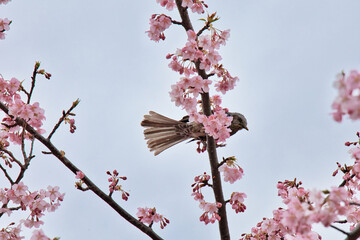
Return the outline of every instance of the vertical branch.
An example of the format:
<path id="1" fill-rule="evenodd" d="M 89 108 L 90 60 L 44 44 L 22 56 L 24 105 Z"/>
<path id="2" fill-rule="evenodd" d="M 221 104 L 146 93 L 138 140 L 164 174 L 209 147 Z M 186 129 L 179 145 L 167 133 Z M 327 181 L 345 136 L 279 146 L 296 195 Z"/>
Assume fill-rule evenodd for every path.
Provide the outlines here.
<path id="1" fill-rule="evenodd" d="M 213 137 L 207 135 L 207 150 L 209 158 L 211 169 L 213 184 L 213 189 L 215 197 L 216 202 L 223 204 L 219 209 L 218 213 L 221 218 L 219 222 L 219 227 L 220 235 L 222 240 L 230 240 L 230 236 L 227 218 L 226 209 L 226 205 L 224 199 L 223 193 L 220 173 L 218 169 L 219 164 L 217 154 L 215 141 Z M 182 20 L 182 25 L 186 31 L 190 30 L 194 30 L 192 25 L 186 8 L 181 7 L 182 0 L 176 0 L 176 4 L 180 15 Z M 203 113 L 207 116 L 211 116 L 211 107 L 209 93 L 201 93 L 202 107 Z M 208 76 L 204 70 L 200 69 L 200 61 L 196 61 L 195 64 L 198 75 L 207 80 Z"/>

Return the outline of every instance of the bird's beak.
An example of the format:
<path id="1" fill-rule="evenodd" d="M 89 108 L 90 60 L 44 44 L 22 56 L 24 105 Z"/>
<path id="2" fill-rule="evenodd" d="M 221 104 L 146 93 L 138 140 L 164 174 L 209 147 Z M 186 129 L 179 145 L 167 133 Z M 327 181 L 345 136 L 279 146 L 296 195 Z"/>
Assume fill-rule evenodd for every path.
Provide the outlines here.
<path id="1" fill-rule="evenodd" d="M 247 126 L 246 126 L 243 128 L 246 129 L 248 132 L 249 130 Z"/>

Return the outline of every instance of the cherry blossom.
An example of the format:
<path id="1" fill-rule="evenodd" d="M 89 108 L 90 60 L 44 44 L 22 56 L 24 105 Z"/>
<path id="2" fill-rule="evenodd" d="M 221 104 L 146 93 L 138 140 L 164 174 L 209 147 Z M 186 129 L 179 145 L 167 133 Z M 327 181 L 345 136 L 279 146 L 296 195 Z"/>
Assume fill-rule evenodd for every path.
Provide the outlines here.
<path id="1" fill-rule="evenodd" d="M 150 208 L 144 207 L 146 208 L 138 208 L 138 211 L 136 215 L 140 221 L 146 224 L 152 225 L 154 222 L 156 223 L 160 222 L 160 226 L 162 230 L 170 221 L 162 215 L 161 215 L 157 213 L 155 208 Z"/>
<path id="2" fill-rule="evenodd" d="M 233 209 L 234 209 L 236 213 L 243 212 L 245 211 L 246 207 L 243 203 L 244 203 L 244 201 L 247 196 L 245 193 L 234 192 L 231 194 L 231 198 L 229 202 L 231 204 L 232 208 Z"/>
<path id="3" fill-rule="evenodd" d="M 166 7 L 166 9 L 170 11 L 173 10 L 174 7 L 176 6 L 174 0 L 156 0 L 156 2 L 160 4 L 162 7 Z"/>
<path id="4" fill-rule="evenodd" d="M 19 207 L 24 211 L 28 210 L 30 212 L 29 216 L 25 219 L 20 220 L 20 224 L 16 227 L 12 227 L 12 224 L 5 228 L 0 231 L 0 239 L 8 239 L 5 237 L 12 236 L 9 239 L 24 239 L 20 235 L 21 227 L 22 225 L 28 228 L 32 228 L 33 227 L 38 228 L 44 223 L 41 219 L 45 214 L 47 212 L 52 212 L 56 210 L 60 206 L 60 202 L 63 201 L 64 195 L 59 192 L 59 187 L 48 186 L 47 190 L 42 189 L 38 191 L 30 192 L 27 186 L 22 182 L 13 185 L 10 189 L 4 188 L 0 189 L 0 199 L 3 204 L 7 204 L 2 208 L 0 208 L 0 212 L 5 212 L 9 215 Z M 44 238 L 35 238 L 36 236 L 41 237 L 39 236 L 46 237 L 41 230 L 35 231 L 32 239 L 46 239 Z"/>
<path id="5" fill-rule="evenodd" d="M 127 178 L 128 177 L 123 177 L 117 176 L 120 174 L 116 171 L 118 170 L 113 170 L 113 171 L 111 174 L 110 171 L 107 171 L 107 174 L 111 176 L 108 180 L 110 183 L 109 187 L 109 191 L 111 194 L 115 191 L 120 191 L 122 194 L 122 199 L 126 201 L 127 201 L 130 194 L 127 192 L 123 190 L 122 185 L 119 184 L 120 179 L 122 180 L 126 180 Z"/>
<path id="6" fill-rule="evenodd" d="M 229 139 L 231 130 L 228 127 L 231 125 L 232 117 L 227 115 L 224 109 L 223 109 L 219 107 L 215 109 L 213 115 L 208 116 L 198 113 L 193 112 L 195 113 L 190 114 L 191 120 L 196 121 L 203 124 L 204 125 L 204 129 L 207 134 L 213 137 L 218 142 L 225 142 L 228 137 Z"/>
<path id="7" fill-rule="evenodd" d="M 150 21 L 150 30 L 146 32 L 151 40 L 158 42 L 161 38 L 161 40 L 165 40 L 165 36 L 163 32 L 168 28 L 170 27 L 171 23 L 171 18 L 165 15 L 159 15 L 155 14 L 151 16 Z"/>
<path id="8" fill-rule="evenodd" d="M 41 229 L 39 230 L 34 230 L 33 233 L 32 238 L 31 236 L 30 240 L 50 240 L 50 238 L 45 235 Z"/>
<path id="9" fill-rule="evenodd" d="M 5 39 L 5 31 L 8 31 L 10 28 L 11 21 L 10 20 L 6 18 L 2 19 L 0 17 L 0 39 Z M 0 4 L 5 4 L 10 1 L 8 1 L 4 0 L 0 2 Z"/>
<path id="10" fill-rule="evenodd" d="M 78 179 L 82 179 L 86 176 L 85 175 L 83 172 L 79 171 L 77 171 L 76 174 L 75 178 Z"/>
<path id="11" fill-rule="evenodd" d="M 215 221 L 219 221 L 221 218 L 217 212 L 218 212 L 218 210 L 222 205 L 222 204 L 217 202 L 215 203 L 209 203 L 204 201 L 200 201 L 200 205 L 198 206 L 205 212 L 200 216 L 199 220 L 205 223 L 205 225 L 206 225 L 210 223 L 215 223 Z"/>
<path id="12" fill-rule="evenodd" d="M 0 0 L 0 4 L 6 4 L 12 0 Z"/>
<path id="13" fill-rule="evenodd" d="M 334 101 L 331 108 L 335 110 L 332 114 L 334 121 L 341 122 L 344 115 L 348 115 L 350 119 L 355 120 L 360 119 L 360 74 L 357 70 L 353 70 L 347 75 L 343 72 L 337 75 L 337 79 L 334 84 L 334 86 L 338 91 L 338 95 Z"/>
<path id="14" fill-rule="evenodd" d="M 229 157 L 231 158 L 227 158 L 224 164 L 223 164 L 219 167 L 219 171 L 223 173 L 225 182 L 229 182 L 232 184 L 236 181 L 241 179 L 243 175 L 243 170 L 237 163 L 236 165 L 236 161 L 235 157 Z"/>

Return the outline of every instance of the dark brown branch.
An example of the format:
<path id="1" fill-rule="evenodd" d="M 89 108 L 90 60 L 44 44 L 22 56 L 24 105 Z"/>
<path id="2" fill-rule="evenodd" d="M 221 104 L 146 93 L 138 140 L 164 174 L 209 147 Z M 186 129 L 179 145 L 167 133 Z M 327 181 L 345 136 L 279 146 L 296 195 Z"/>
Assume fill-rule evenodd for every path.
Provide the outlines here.
<path id="1" fill-rule="evenodd" d="M 29 104 L 31 99 L 32 93 L 33 95 L 33 91 L 35 87 L 35 85 L 37 72 L 38 68 L 39 70 L 40 64 L 39 62 L 36 62 L 34 68 L 33 74 L 31 78 L 32 80 L 30 92 L 28 93 L 25 91 L 24 91 L 27 95 L 28 97 L 27 104 Z"/>
<path id="2" fill-rule="evenodd" d="M 8 209 L 12 211 L 21 209 L 21 206 L 16 207 L 8 208 Z"/>
<path id="3" fill-rule="evenodd" d="M 355 240 L 359 238 L 360 236 L 360 224 L 358 224 L 354 230 L 348 233 L 347 232 L 347 236 L 346 240 Z"/>
<path id="4" fill-rule="evenodd" d="M 49 140 L 50 140 L 52 136 L 59 127 L 61 124 L 65 119 L 65 118 L 69 116 L 74 108 L 79 104 L 80 100 L 78 99 L 75 101 L 74 101 L 72 105 L 66 113 L 63 110 L 63 115 L 59 120 L 58 122 L 54 127 L 52 131 L 47 138 Z"/>
<path id="5" fill-rule="evenodd" d="M 1 146 L 0 147 L 0 151 L 1 151 L 9 155 L 11 159 L 11 162 L 14 162 L 19 165 L 20 169 L 21 167 L 22 169 L 23 165 L 20 161 L 16 159 L 14 155 L 13 156 L 12 152 L 9 151 Z"/>
<path id="6" fill-rule="evenodd" d="M 203 32 L 204 31 L 208 29 L 210 25 L 210 24 L 208 21 L 203 28 L 198 31 L 197 36 L 200 36 Z"/>
<path id="7" fill-rule="evenodd" d="M 339 231 L 340 232 L 341 232 L 346 235 L 349 236 L 349 233 L 348 233 L 341 229 L 333 225 L 331 225 L 329 226 Z"/>
<path id="8" fill-rule="evenodd" d="M 21 149 L 23 156 L 24 159 L 27 159 L 27 155 L 25 149 L 25 129 L 23 128 L 21 135 Z"/>
<path id="9" fill-rule="evenodd" d="M 223 160 L 218 164 L 218 168 L 227 162 L 227 159 L 223 158 Z"/>
<path id="10" fill-rule="evenodd" d="M 219 209 L 218 213 L 221 218 L 219 222 L 219 227 L 220 235 L 222 240 L 229 240 L 230 236 L 227 218 L 226 210 L 226 206 L 223 194 L 220 172 L 218 170 L 218 160 L 216 148 L 216 143 L 213 137 L 207 135 L 207 150 L 209 158 L 211 168 L 213 184 L 213 189 L 216 202 L 222 203 L 222 207 Z M 191 30 L 195 32 L 191 23 L 188 13 L 187 9 L 181 6 L 182 0 L 176 0 L 176 4 L 180 15 L 182 20 L 182 25 L 186 31 Z M 212 115 L 209 93 L 202 93 L 201 96 L 203 113 L 208 116 Z M 199 67 L 201 62 L 197 61 L 196 60 L 195 65 L 198 73 L 203 79 L 207 79 L 207 75 L 205 71 Z"/>
<path id="11" fill-rule="evenodd" d="M 177 21 L 175 20 L 171 20 L 172 23 L 178 25 L 182 25 L 182 22 Z"/>
<path id="12" fill-rule="evenodd" d="M 155 233 L 152 229 L 136 219 L 121 207 L 111 198 L 95 185 L 89 178 L 85 176 L 82 180 L 89 188 L 93 192 L 105 202 L 110 206 L 120 215 L 130 223 L 136 227 L 147 235 L 151 238 L 157 240 L 162 240 L 162 238 Z M 32 127 L 28 124 L 24 120 L 20 118 L 16 118 L 15 120 L 19 125 L 24 127 L 30 134 L 48 148 L 49 151 L 57 158 L 71 171 L 75 174 L 80 170 L 70 161 L 64 156 L 64 154 L 53 145 L 50 140 L 45 138 L 40 134 Z M 8 108 L 4 104 L 0 102 L 0 109 L 8 115 Z"/>
<path id="13" fill-rule="evenodd" d="M 14 182 L 10 176 L 8 174 L 5 168 L 0 164 L 0 168 L 4 173 L 5 176 L 9 181 L 12 186 L 14 183 Z"/>

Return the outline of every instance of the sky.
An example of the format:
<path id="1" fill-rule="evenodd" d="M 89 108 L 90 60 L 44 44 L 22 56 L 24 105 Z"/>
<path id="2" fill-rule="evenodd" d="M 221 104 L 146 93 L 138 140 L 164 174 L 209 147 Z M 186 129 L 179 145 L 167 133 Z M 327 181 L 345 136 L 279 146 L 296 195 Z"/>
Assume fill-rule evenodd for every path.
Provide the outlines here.
<path id="1" fill-rule="evenodd" d="M 69 133 L 68 125 L 61 127 L 53 138 L 53 143 L 79 168 L 106 192 L 108 186 L 106 171 L 115 169 L 128 178 L 123 186 L 131 195 L 127 202 L 122 201 L 120 194 L 113 194 L 119 204 L 135 216 L 138 207 L 156 207 L 157 211 L 170 219 L 170 224 L 163 230 L 154 225 L 154 230 L 165 239 L 219 239 L 217 224 L 204 226 L 198 219 L 202 212 L 191 196 L 191 185 L 195 176 L 210 171 L 206 154 L 196 154 L 196 144 L 179 144 L 155 157 L 148 151 L 140 123 L 144 114 L 151 110 L 175 119 L 181 119 L 186 113 L 171 102 L 168 92 L 179 76 L 169 68 L 166 54 L 184 46 L 186 39 L 185 31 L 180 26 L 173 26 L 165 32 L 167 41 L 157 43 L 150 41 L 145 33 L 152 13 L 166 13 L 179 20 L 176 10 L 170 13 L 153 0 L 140 1 L 46 0 L 21 1 L 14 0 L 6 5 L 0 5 L 0 16 L 13 20 L 5 40 L 0 40 L 0 72 L 5 79 L 15 77 L 29 84 L 35 61 L 40 61 L 43 68 L 52 74 L 51 80 L 38 78 L 33 98 L 45 111 L 46 121 L 44 127 L 49 133 L 64 109 L 68 109 L 78 97 L 81 101 L 76 111 L 76 134 Z M 225 0 L 221 1 L 207 0 L 209 13 L 217 12 L 221 19 L 215 23 L 218 29 L 231 29 L 231 36 L 226 45 L 221 48 L 222 62 L 232 75 L 240 79 L 235 89 L 223 95 L 223 107 L 245 114 L 250 132 L 241 131 L 229 139 L 226 147 L 218 150 L 218 158 L 236 156 L 245 174 L 242 180 L 232 185 L 224 182 L 224 194 L 229 197 L 233 191 L 246 192 L 246 213 L 235 214 L 228 207 L 229 225 L 232 239 L 239 239 L 242 233 L 247 233 L 264 217 L 272 217 L 272 211 L 283 205 L 277 194 L 276 185 L 278 181 L 299 179 L 306 189 L 327 189 L 340 183 L 342 179 L 331 177 L 337 162 L 351 162 L 344 141 L 355 141 L 359 123 L 346 119 L 341 124 L 334 122 L 329 114 L 336 94 L 333 84 L 339 72 L 359 69 L 360 35 L 358 30 L 360 1 L 354 0 L 337 1 L 333 0 L 257 0 Z M 33 190 L 45 188 L 49 185 L 59 186 L 61 191 L 66 193 L 64 201 L 57 211 L 46 215 L 42 229 L 50 237 L 59 236 L 64 239 L 150 239 L 128 223 L 91 192 L 80 192 L 74 188 L 75 176 L 55 158 L 40 153 L 46 149 L 37 142 L 35 155 L 23 181 Z M 344 235 L 335 230 L 315 226 L 324 239 L 345 239 Z M 5 226 L 19 217 L 24 217 L 22 212 L 0 220 L 0 226 Z M 200 15 L 190 14 L 194 27 L 201 28 Z M 213 201 L 210 189 L 204 192 L 208 202 Z M 0 187 L 7 187 L 5 179 L 0 177 Z M 31 230 L 25 233 L 28 240 Z"/>

